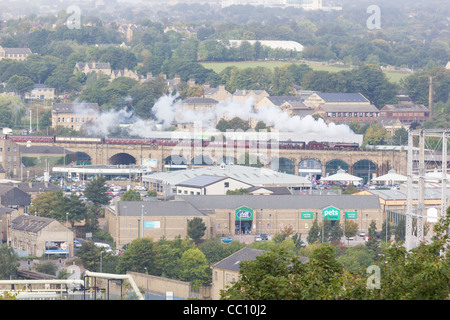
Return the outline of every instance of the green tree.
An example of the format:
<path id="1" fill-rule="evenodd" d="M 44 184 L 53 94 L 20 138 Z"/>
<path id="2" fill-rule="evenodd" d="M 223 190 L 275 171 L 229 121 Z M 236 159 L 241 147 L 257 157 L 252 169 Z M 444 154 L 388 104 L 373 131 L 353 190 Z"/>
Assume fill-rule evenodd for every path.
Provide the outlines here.
<path id="1" fill-rule="evenodd" d="M 161 271 L 159 267 L 157 262 L 157 258 L 159 254 L 157 250 L 157 244 L 152 241 L 154 240 L 147 238 L 134 239 L 131 244 L 121 257 L 117 266 L 117 273 L 125 273 L 128 271 L 133 271 L 143 273 L 147 273 L 154 275 L 160 275 Z"/>
<path id="2" fill-rule="evenodd" d="M 14 277 L 20 264 L 19 264 L 18 260 L 19 258 L 17 254 L 14 250 L 14 249 L 9 247 L 5 244 L 1 244 L 0 249 L 0 279 L 8 280 L 11 278 L 9 277 Z"/>
<path id="3" fill-rule="evenodd" d="M 408 131 L 403 127 L 399 129 L 398 129 L 394 132 L 393 139 L 393 143 L 396 145 L 403 145 L 403 146 L 408 144 Z"/>
<path id="4" fill-rule="evenodd" d="M 127 190 L 121 197 L 121 201 L 142 201 L 142 199 L 140 195 L 136 190 L 130 189 L 131 190 Z"/>
<path id="5" fill-rule="evenodd" d="M 309 230 L 307 238 L 307 243 L 310 244 L 314 243 L 319 241 L 319 235 L 321 231 L 318 223 L 317 218 L 316 218 L 313 223 L 310 230 Z"/>
<path id="6" fill-rule="evenodd" d="M 99 176 L 91 181 L 87 186 L 84 192 L 85 197 L 90 201 L 96 206 L 104 205 L 109 204 L 110 200 L 110 198 L 108 194 L 107 195 L 108 189 L 108 188 L 105 184 L 106 179 L 102 176 Z"/>
<path id="7" fill-rule="evenodd" d="M 364 144 L 372 145 L 376 145 L 383 144 L 385 138 L 386 138 L 387 134 L 386 130 L 383 126 L 376 124 L 371 124 L 366 131 L 364 135 Z"/>
<path id="8" fill-rule="evenodd" d="M 7 89 L 14 92 L 19 95 L 22 95 L 26 92 L 31 90 L 32 89 L 34 84 L 32 80 L 28 77 L 27 76 L 23 76 L 13 75 L 12 77 L 8 79 L 7 84 Z"/>
<path id="9" fill-rule="evenodd" d="M 187 233 L 191 239 L 193 239 L 195 243 L 198 243 L 203 236 L 204 236 L 206 228 L 205 224 L 201 218 L 196 217 L 191 220 L 189 220 L 188 225 Z"/>
<path id="10" fill-rule="evenodd" d="M 201 285 L 205 285 L 211 283 L 210 269 L 205 256 L 198 248 L 189 249 L 184 252 L 180 260 L 179 273 L 179 279 L 183 281 L 187 281 L 191 284 L 194 289 L 198 289 Z"/>
<path id="11" fill-rule="evenodd" d="M 372 220 L 370 226 L 369 225 L 368 236 L 369 238 L 366 243 L 367 248 L 369 249 L 374 257 L 374 258 L 377 257 L 378 254 L 380 249 L 379 244 L 377 238 L 376 228 L 376 224 L 374 220 Z"/>

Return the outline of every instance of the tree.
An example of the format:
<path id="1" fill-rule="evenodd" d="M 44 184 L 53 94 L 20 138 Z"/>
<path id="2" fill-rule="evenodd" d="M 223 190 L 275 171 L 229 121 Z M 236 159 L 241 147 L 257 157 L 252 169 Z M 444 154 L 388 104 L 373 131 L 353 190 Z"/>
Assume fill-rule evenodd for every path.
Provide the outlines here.
<path id="1" fill-rule="evenodd" d="M 393 138 L 393 142 L 396 146 L 397 145 L 403 146 L 408 144 L 408 131 L 403 127 L 399 129 L 397 129 L 394 133 Z"/>
<path id="2" fill-rule="evenodd" d="M 205 256 L 198 248 L 189 249 L 184 252 L 180 260 L 179 273 L 179 279 L 183 281 L 187 281 L 191 284 L 194 289 L 198 289 L 201 285 L 205 285 L 210 283 L 211 279 L 209 273 L 210 269 Z"/>
<path id="3" fill-rule="evenodd" d="M 156 243 L 154 243 L 152 239 L 146 238 L 134 239 L 131 244 L 121 257 L 117 266 L 117 273 L 125 273 L 128 271 L 132 271 L 144 273 L 148 273 L 154 275 L 160 275 L 161 271 L 158 265 L 157 260 L 159 255 Z"/>
<path id="4" fill-rule="evenodd" d="M 7 84 L 7 89 L 14 92 L 19 95 L 22 95 L 26 92 L 31 90 L 32 89 L 34 84 L 32 80 L 28 77 L 27 76 L 23 76 L 13 75 L 12 77 L 8 79 Z"/>
<path id="5" fill-rule="evenodd" d="M 382 126 L 374 123 L 369 126 L 364 135 L 364 144 L 372 145 L 376 145 L 383 144 L 385 137 L 386 139 L 387 133 L 386 129 Z"/>
<path id="6" fill-rule="evenodd" d="M 372 220 L 370 226 L 369 225 L 368 236 L 369 238 L 366 243 L 366 246 L 371 252 L 375 259 L 376 256 L 377 257 L 380 248 L 378 243 L 376 231 L 376 224 L 374 220 Z"/>
<path id="7" fill-rule="evenodd" d="M 131 190 L 127 190 L 121 197 L 121 201 L 142 201 L 142 199 L 140 195 L 136 190 L 130 189 Z"/>
<path id="8" fill-rule="evenodd" d="M 193 239 L 195 243 L 198 243 L 203 236 L 204 236 L 206 228 L 205 224 L 201 218 L 196 217 L 191 220 L 190 221 L 189 219 L 187 232 L 190 238 Z"/>
<path id="9" fill-rule="evenodd" d="M 346 219 L 345 224 L 344 233 L 346 238 L 355 237 L 357 233 L 358 229 L 358 225 L 356 222 L 347 220 Z"/>
<path id="10" fill-rule="evenodd" d="M 319 241 L 320 228 L 318 224 L 317 217 L 314 221 L 312 226 L 308 233 L 307 239 L 307 243 L 310 244 L 314 243 L 318 241 Z"/>
<path id="11" fill-rule="evenodd" d="M 92 180 L 87 186 L 84 192 L 85 197 L 90 201 L 96 206 L 104 205 L 109 204 L 110 200 L 110 198 L 108 194 L 107 195 L 108 187 L 104 185 L 106 180 L 104 176 L 100 176 L 95 179 Z"/>
<path id="12" fill-rule="evenodd" d="M 19 258 L 16 252 L 5 244 L 0 245 L 0 279 L 9 280 L 10 278 L 11 277 L 15 275 L 20 264 L 19 264 L 18 260 Z"/>

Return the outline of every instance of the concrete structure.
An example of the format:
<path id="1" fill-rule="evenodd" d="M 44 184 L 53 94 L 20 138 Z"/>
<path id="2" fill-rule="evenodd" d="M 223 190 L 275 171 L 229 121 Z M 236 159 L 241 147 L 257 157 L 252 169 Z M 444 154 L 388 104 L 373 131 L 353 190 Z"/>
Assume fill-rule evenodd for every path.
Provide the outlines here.
<path id="1" fill-rule="evenodd" d="M 53 219 L 37 216 L 21 215 L 11 221 L 10 236 L 10 246 L 16 250 L 30 256 L 41 256 L 45 254 L 68 254 L 68 256 L 73 256 L 73 233 L 61 223 Z"/>
<path id="2" fill-rule="evenodd" d="M 1 46 L 0 47 L 0 60 L 6 59 L 10 59 L 20 61 L 25 61 L 32 53 L 30 49 L 28 48 L 5 48 Z"/>
<path id="3" fill-rule="evenodd" d="M 191 179 L 189 179 L 176 185 L 176 195 L 226 195 L 228 190 L 233 191 L 239 189 L 245 189 L 251 187 L 250 183 L 246 183 L 233 178 L 221 176 L 200 175 Z"/>
<path id="4" fill-rule="evenodd" d="M 58 126 L 60 126 L 78 131 L 82 129 L 82 127 L 90 124 L 98 118 L 100 112 L 99 107 L 97 103 L 54 103 L 52 107 L 52 127 L 55 128 Z"/>
<path id="5" fill-rule="evenodd" d="M 27 92 L 25 95 L 25 99 L 40 100 L 53 100 L 55 97 L 55 88 L 51 88 L 43 84 L 35 84 L 32 89 L 31 92 Z"/>

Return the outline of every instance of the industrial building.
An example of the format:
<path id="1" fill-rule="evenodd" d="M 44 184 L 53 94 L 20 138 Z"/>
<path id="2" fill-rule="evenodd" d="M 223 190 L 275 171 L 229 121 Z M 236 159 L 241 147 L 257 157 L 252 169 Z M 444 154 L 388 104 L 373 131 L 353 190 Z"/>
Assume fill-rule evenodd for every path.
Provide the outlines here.
<path id="1" fill-rule="evenodd" d="M 250 234 L 254 235 L 263 234 L 273 235 L 280 232 L 285 226 L 291 226 L 295 233 L 307 234 L 316 218 L 320 224 L 324 218 L 344 224 L 346 220 L 358 223 L 358 229 L 367 232 L 372 220 L 376 222 L 377 228 L 380 229 L 384 220 L 378 197 L 374 195 L 355 196 L 351 195 L 271 195 L 267 196 L 255 195 L 189 195 L 187 196 L 177 196 L 174 200 L 162 201 L 119 201 L 105 210 L 105 230 L 111 234 L 117 246 L 121 247 L 139 237 L 149 237 L 156 241 L 163 237 L 172 241 L 176 236 L 186 237 L 188 221 L 196 217 L 202 219 L 206 227 L 204 238 Z"/>

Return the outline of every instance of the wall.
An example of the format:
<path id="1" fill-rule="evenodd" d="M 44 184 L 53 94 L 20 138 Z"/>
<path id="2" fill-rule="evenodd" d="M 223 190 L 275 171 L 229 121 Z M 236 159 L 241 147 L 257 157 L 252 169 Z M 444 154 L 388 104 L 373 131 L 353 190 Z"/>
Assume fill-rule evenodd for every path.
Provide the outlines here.
<path id="1" fill-rule="evenodd" d="M 198 298 L 204 300 L 211 299 L 211 287 L 201 287 L 197 292 L 193 292 L 189 283 L 177 280 L 167 278 L 148 275 L 142 273 L 132 272 L 128 271 L 127 274 L 130 274 L 138 287 L 142 289 L 161 294 L 161 295 L 165 295 L 167 291 L 173 292 L 174 297 L 185 299 L 192 298 Z"/>

